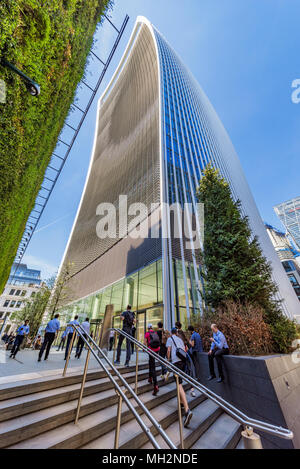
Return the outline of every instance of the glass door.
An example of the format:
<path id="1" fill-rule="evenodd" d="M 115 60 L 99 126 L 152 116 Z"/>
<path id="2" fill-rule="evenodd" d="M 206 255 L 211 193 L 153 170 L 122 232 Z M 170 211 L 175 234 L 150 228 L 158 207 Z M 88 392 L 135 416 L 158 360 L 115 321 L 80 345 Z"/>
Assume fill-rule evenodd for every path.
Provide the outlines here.
<path id="1" fill-rule="evenodd" d="M 150 308 L 149 307 L 146 311 L 146 320 L 145 331 L 148 326 L 148 324 L 152 324 L 154 330 L 158 329 L 157 328 L 157 323 L 159 322 L 163 322 L 163 306 L 161 305 L 162 306 L 157 306 Z"/>

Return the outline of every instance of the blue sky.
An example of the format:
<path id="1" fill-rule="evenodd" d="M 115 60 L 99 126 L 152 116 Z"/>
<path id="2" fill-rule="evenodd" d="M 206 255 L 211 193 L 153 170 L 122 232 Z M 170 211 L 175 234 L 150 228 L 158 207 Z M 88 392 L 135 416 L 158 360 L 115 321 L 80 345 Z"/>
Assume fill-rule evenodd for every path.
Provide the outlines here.
<path id="1" fill-rule="evenodd" d="M 294 104 L 291 99 L 292 81 L 300 77 L 299 54 L 300 32 L 299 24 L 300 12 L 300 0 L 184 0 L 116 0 L 111 17 L 115 24 L 120 26 L 126 13 L 130 16 L 129 24 L 99 92 L 83 126 L 38 227 L 23 259 L 30 267 L 42 269 L 42 276 L 46 278 L 55 273 L 60 263 L 74 219 L 83 187 L 92 149 L 97 101 L 113 73 L 123 52 L 137 16 L 142 15 L 148 17 L 167 39 L 199 82 L 217 111 L 237 151 L 253 194 L 263 219 L 280 228 L 280 223 L 273 211 L 273 205 L 300 195 L 300 142 L 299 138 L 300 104 Z M 106 24 L 97 32 L 97 42 L 94 49 L 102 59 L 106 57 L 115 37 L 113 29 Z M 87 81 L 93 85 L 102 68 L 96 61 L 89 65 Z M 82 90 L 80 100 L 86 99 L 86 94 Z M 78 116 L 74 114 L 71 120 L 75 123 Z"/>

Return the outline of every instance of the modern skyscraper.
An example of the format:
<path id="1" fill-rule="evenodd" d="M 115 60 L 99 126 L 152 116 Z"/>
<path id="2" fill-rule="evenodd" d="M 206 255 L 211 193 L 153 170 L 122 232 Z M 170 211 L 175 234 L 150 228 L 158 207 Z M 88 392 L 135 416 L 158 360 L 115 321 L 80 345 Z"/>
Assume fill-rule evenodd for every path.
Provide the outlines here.
<path id="1" fill-rule="evenodd" d="M 268 224 L 265 224 L 267 232 L 288 277 L 300 302 L 300 253 L 292 244 L 288 236 L 284 233 L 279 230 Z"/>
<path id="2" fill-rule="evenodd" d="M 274 207 L 274 211 L 281 221 L 285 227 L 287 231 L 292 238 L 296 245 L 299 250 L 300 248 L 300 197 L 298 197 L 293 199 L 286 202 L 280 204 Z"/>
<path id="3" fill-rule="evenodd" d="M 205 166 L 210 163 L 220 171 L 230 184 L 233 196 L 241 200 L 243 213 L 248 215 L 252 230 L 258 236 L 265 255 L 272 262 L 274 277 L 278 285 L 286 314 L 292 317 L 300 306 L 268 237 L 233 146 L 223 126 L 202 89 L 164 38 L 146 18 L 138 17 L 126 50 L 112 79 L 99 101 L 93 151 L 83 194 L 62 263 L 72 262 L 74 266 L 69 286 L 74 293 L 74 302 L 66 308 L 70 313 L 81 312 L 94 318 L 103 316 L 106 304 L 113 304 L 116 312 L 121 311 L 129 302 L 139 314 L 139 326 L 142 331 L 145 324 L 163 318 L 168 328 L 177 319 L 187 322 L 192 315 L 199 315 L 203 306 L 201 296 L 201 269 L 197 249 L 191 242 L 189 247 L 185 238 L 173 238 L 174 217 L 159 208 L 165 204 L 179 203 L 176 210 L 189 202 L 193 216 L 187 232 L 199 232 L 200 224 L 195 193 Z M 155 231 L 156 236 L 138 238 L 131 236 L 134 230 L 126 225 L 127 206 L 142 202 L 147 206 L 140 216 L 141 225 L 147 221 L 148 233 Z M 100 215 L 105 215 L 101 203 L 113 203 L 113 210 L 108 207 L 106 217 L 107 224 L 116 235 L 102 238 L 95 232 Z M 112 220 L 116 214 L 117 224 Z"/>

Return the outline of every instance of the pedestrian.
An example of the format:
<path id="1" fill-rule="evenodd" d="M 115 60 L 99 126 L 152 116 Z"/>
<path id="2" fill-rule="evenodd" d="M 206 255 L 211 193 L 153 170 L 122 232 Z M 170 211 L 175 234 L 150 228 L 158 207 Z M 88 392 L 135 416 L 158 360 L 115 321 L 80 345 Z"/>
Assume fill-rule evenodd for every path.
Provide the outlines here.
<path id="1" fill-rule="evenodd" d="M 61 337 L 57 350 L 58 351 L 60 351 L 61 348 L 62 350 L 63 351 L 66 338 L 66 330 L 62 333 Z"/>
<path id="2" fill-rule="evenodd" d="M 159 337 L 160 341 L 160 347 L 159 354 L 161 357 L 165 359 L 167 354 L 167 349 L 166 344 L 167 340 L 170 335 L 169 331 L 164 330 L 162 322 L 158 322 L 157 324 L 158 330 L 157 328 L 157 333 Z M 162 365 L 161 378 L 165 380 L 166 374 L 167 376 L 168 371 L 167 367 L 163 364 Z"/>
<path id="3" fill-rule="evenodd" d="M 43 343 L 39 352 L 38 359 L 39 363 L 40 362 L 42 357 L 45 350 L 46 348 L 46 351 L 44 359 L 46 361 L 48 358 L 51 346 L 60 327 L 60 323 L 58 319 L 60 314 L 56 314 L 53 319 L 48 322 L 45 331 Z"/>
<path id="4" fill-rule="evenodd" d="M 152 351 L 156 353 L 158 353 L 160 349 L 160 341 L 159 336 L 157 332 L 153 330 L 153 328 L 152 324 L 148 324 L 148 330 L 145 335 L 145 339 L 144 342 L 147 347 Z M 153 396 L 157 395 L 159 388 L 157 384 L 156 366 L 155 362 L 155 358 L 151 355 L 149 353 L 149 377 L 148 382 L 152 384 L 153 382 Z"/>
<path id="5" fill-rule="evenodd" d="M 121 313 L 120 318 L 123 323 L 122 330 L 128 334 L 128 335 L 132 336 L 132 329 L 136 321 L 135 317 L 135 313 L 131 311 L 131 305 L 127 305 L 127 310 Z M 121 349 L 123 341 L 125 337 L 121 333 L 119 336 L 117 350 L 117 355 L 116 359 L 114 363 L 118 365 L 120 364 Z M 126 360 L 124 366 L 129 367 L 129 365 L 131 354 L 131 341 L 126 338 Z"/>
<path id="6" fill-rule="evenodd" d="M 33 340 L 32 346 L 34 350 L 40 350 L 42 343 L 42 339 L 41 335 L 38 335 L 34 341 Z"/>
<path id="7" fill-rule="evenodd" d="M 222 368 L 223 355 L 229 355 L 229 348 L 226 339 L 224 335 L 218 328 L 216 324 L 212 324 L 211 329 L 214 337 L 210 338 L 211 344 L 211 348 L 208 353 L 209 367 L 210 371 L 210 375 L 208 379 L 209 381 L 216 378 L 214 367 L 214 358 L 216 358 L 219 376 L 217 382 L 220 383 L 224 381 L 223 366 Z"/>
<path id="8" fill-rule="evenodd" d="M 73 334 L 75 329 L 72 326 L 73 323 L 75 326 L 79 326 L 80 324 L 78 320 L 78 315 L 76 315 L 73 320 L 68 323 L 67 326 L 65 333 L 66 333 L 66 347 L 64 359 L 65 360 L 67 359 L 69 348 L 72 338 Z M 71 356 L 72 351 L 72 349 L 70 354 Z"/>
<path id="9" fill-rule="evenodd" d="M 11 350 L 13 346 L 13 343 L 16 337 L 15 335 L 11 334 L 10 334 L 8 339 L 7 342 L 6 348 L 7 350 Z"/>
<path id="10" fill-rule="evenodd" d="M 190 325 L 187 330 L 191 332 L 191 336 L 189 340 L 191 356 L 195 367 L 196 373 L 196 377 L 199 381 L 200 377 L 200 353 L 203 352 L 203 348 L 202 341 L 201 337 L 199 333 L 195 331 L 194 326 Z"/>
<path id="11" fill-rule="evenodd" d="M 23 325 L 18 328 L 16 332 L 16 336 L 11 352 L 10 358 L 15 358 L 16 354 L 17 354 L 22 343 L 26 335 L 27 336 L 29 333 L 29 321 L 30 320 L 26 319 Z"/>
<path id="12" fill-rule="evenodd" d="M 75 358 L 80 358 L 83 348 L 85 343 L 83 338 L 80 336 L 79 336 L 76 349 Z M 80 328 L 80 330 L 83 334 L 83 335 L 86 339 L 88 334 L 89 336 L 90 328 L 89 318 L 87 317 L 83 323 L 82 321 L 81 327 L 83 330 L 83 332 Z"/>
<path id="13" fill-rule="evenodd" d="M 112 351 L 114 343 L 115 333 L 115 331 L 114 330 L 110 330 L 109 337 L 109 351 Z"/>
<path id="14" fill-rule="evenodd" d="M 182 323 L 179 321 L 178 320 L 175 324 L 175 326 L 177 329 L 178 333 L 178 337 L 181 338 L 184 343 L 184 344 L 187 348 L 189 344 L 188 338 L 182 329 Z"/>
<path id="15" fill-rule="evenodd" d="M 189 341 L 187 336 L 182 329 L 182 325 L 180 321 L 178 321 L 175 323 L 175 327 L 177 328 L 178 333 L 178 337 L 181 338 L 187 351 L 189 351 L 188 350 L 190 346 Z M 192 397 L 196 397 L 195 391 L 193 387 L 190 389 L 190 393 Z"/>
<path id="16" fill-rule="evenodd" d="M 185 370 L 186 362 L 186 348 L 182 339 L 178 335 L 178 331 L 175 326 L 171 331 L 171 337 L 169 337 L 166 344 L 167 348 L 167 357 L 169 361 L 171 361 L 174 366 L 183 372 Z M 182 385 L 182 379 L 179 375 L 179 386 L 180 400 L 183 405 L 185 413 L 184 421 L 184 425 L 186 428 L 189 424 L 193 415 L 189 407 L 184 389 Z M 176 380 L 175 375 L 174 378 Z"/>
<path id="17" fill-rule="evenodd" d="M 2 340 L 5 344 L 8 338 L 8 336 L 5 332 L 2 336 Z"/>

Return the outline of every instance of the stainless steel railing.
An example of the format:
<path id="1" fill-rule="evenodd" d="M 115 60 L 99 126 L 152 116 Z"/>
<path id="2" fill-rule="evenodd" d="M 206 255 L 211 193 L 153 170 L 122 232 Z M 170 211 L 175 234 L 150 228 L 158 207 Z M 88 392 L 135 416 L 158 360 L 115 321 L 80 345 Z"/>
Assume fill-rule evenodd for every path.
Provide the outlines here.
<path id="1" fill-rule="evenodd" d="M 75 340 L 76 333 L 81 337 L 88 348 L 87 354 L 78 402 L 75 420 L 75 424 L 78 422 L 88 367 L 90 356 L 92 354 L 107 376 L 113 385 L 118 396 L 117 420 L 116 424 L 115 439 L 114 446 L 116 450 L 119 446 L 119 439 L 121 420 L 122 406 L 123 400 L 156 450 L 161 448 L 148 427 L 140 416 L 136 409 L 132 404 L 124 391 L 123 391 L 113 375 L 106 367 L 102 361 L 106 362 L 125 388 L 130 397 L 134 399 L 138 406 L 148 418 L 154 427 L 171 449 L 176 449 L 176 447 L 165 432 L 161 426 L 156 420 L 125 379 L 100 348 L 89 334 L 88 334 L 79 326 L 72 324 L 74 330 L 69 347 L 63 374 L 65 376 L 72 350 L 74 340 Z"/>
<path id="2" fill-rule="evenodd" d="M 175 376 L 180 376 L 184 381 L 188 383 L 219 406 L 229 415 L 243 426 L 245 431 L 251 433 L 251 429 L 255 428 L 256 429 L 281 438 L 290 440 L 294 436 L 291 430 L 251 418 L 249 417 L 234 406 L 212 391 L 208 388 L 201 384 L 195 379 L 191 377 L 173 365 L 167 360 L 163 358 L 133 337 L 120 329 L 112 328 L 117 334 L 121 334 L 136 345 L 136 346 L 156 359 L 159 363 L 164 365 L 168 370 L 173 372 Z M 135 369 L 138 369 L 137 365 Z"/>

